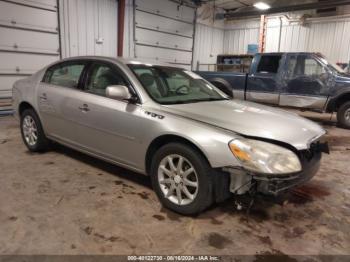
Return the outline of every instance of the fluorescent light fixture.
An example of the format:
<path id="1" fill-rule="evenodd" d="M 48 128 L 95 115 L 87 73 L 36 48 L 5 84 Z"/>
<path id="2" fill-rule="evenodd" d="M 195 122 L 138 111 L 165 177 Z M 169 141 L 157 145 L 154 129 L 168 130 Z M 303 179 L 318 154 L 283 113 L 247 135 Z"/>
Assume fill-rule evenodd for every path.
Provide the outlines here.
<path id="1" fill-rule="evenodd" d="M 271 8 L 271 6 L 263 2 L 258 2 L 253 5 L 253 6 L 258 9 L 262 10 L 266 10 Z"/>

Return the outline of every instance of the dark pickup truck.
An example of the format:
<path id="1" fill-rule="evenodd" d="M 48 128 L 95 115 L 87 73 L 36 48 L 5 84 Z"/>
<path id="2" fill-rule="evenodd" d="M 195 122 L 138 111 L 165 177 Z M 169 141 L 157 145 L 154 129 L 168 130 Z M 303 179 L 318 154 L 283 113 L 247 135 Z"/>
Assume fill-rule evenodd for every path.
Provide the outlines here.
<path id="1" fill-rule="evenodd" d="M 264 53 L 255 55 L 249 73 L 217 72 L 196 72 L 228 95 L 234 98 L 284 107 L 292 107 L 304 110 L 308 110 L 317 111 L 321 113 L 328 112 L 330 113 L 337 112 L 338 123 L 344 127 L 350 129 L 350 76 L 337 66 L 329 62 L 320 53 Z"/>

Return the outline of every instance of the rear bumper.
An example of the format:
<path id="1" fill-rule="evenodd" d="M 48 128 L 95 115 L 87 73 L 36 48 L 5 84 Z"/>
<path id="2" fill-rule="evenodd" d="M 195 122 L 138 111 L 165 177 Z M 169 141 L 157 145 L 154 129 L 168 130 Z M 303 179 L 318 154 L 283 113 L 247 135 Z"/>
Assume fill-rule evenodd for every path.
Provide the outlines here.
<path id="1" fill-rule="evenodd" d="M 256 182 L 257 186 L 257 191 L 264 194 L 271 195 L 277 195 L 297 186 L 305 183 L 311 179 L 318 171 L 320 166 L 320 162 L 322 153 L 320 152 L 302 152 L 300 157 L 302 164 L 302 171 L 297 173 L 287 175 L 279 176 L 273 176 L 263 175 L 259 174 L 252 176 L 252 180 Z M 313 155 L 306 155 L 311 154 Z"/>

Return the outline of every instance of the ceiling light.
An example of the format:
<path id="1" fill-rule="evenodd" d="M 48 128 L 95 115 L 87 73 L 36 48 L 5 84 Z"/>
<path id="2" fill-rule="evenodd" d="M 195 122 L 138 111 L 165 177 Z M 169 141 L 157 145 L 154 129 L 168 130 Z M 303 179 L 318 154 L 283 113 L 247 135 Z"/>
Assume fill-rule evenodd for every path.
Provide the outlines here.
<path id="1" fill-rule="evenodd" d="M 266 10 L 271 8 L 271 6 L 263 2 L 258 2 L 253 5 L 253 6 L 258 9 L 262 10 Z"/>

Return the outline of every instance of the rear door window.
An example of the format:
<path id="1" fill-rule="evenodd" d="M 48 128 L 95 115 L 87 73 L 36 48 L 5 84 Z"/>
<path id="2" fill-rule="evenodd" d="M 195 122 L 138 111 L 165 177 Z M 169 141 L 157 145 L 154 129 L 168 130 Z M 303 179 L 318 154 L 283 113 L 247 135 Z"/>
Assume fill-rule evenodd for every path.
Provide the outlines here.
<path id="1" fill-rule="evenodd" d="M 85 66 L 85 63 L 79 62 L 75 63 L 64 64 L 56 66 L 55 66 L 49 69 L 48 70 L 44 78 L 44 82 L 55 85 L 70 88 L 77 88 L 79 83 L 80 78 Z"/>
<path id="2" fill-rule="evenodd" d="M 258 73 L 268 73 L 277 74 L 282 56 L 280 55 L 262 55 L 258 65 L 257 72 Z"/>

